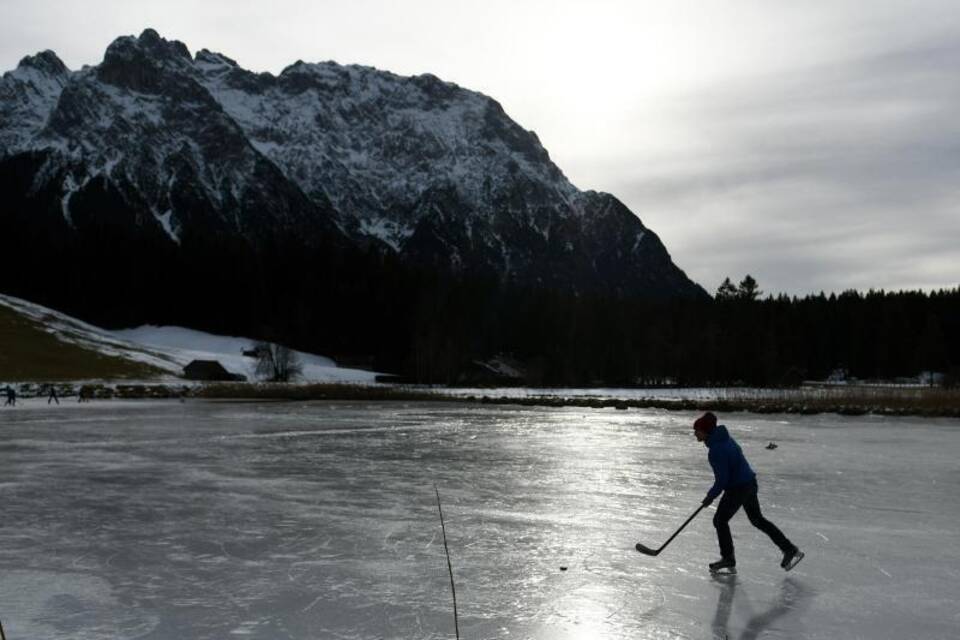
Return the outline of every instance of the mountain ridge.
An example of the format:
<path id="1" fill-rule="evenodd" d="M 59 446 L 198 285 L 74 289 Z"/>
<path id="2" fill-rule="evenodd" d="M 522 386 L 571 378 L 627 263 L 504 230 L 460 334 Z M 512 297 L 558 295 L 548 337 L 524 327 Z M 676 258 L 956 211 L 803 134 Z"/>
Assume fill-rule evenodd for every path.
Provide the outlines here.
<path id="1" fill-rule="evenodd" d="M 707 294 L 674 265 L 658 237 L 611 195 L 577 190 L 554 164 L 536 136 L 511 120 L 496 100 L 427 74 L 406 77 L 369 67 L 296 61 L 277 75 L 247 71 L 226 55 L 202 49 L 192 56 L 185 44 L 147 29 L 139 36 L 121 36 L 108 46 L 102 63 L 72 72 L 49 50 L 24 58 L 16 70 L 4 74 L 0 91 L 0 158 L 39 152 L 50 153 L 33 183 L 49 178 L 52 191 L 59 191 L 63 216 L 70 227 L 72 199 L 98 178 L 120 192 L 138 223 L 162 231 L 177 246 L 183 233 L 235 233 L 261 243 L 277 224 L 308 243 L 318 235 L 394 252 L 413 263 L 579 292 L 606 291 L 621 294 L 703 296 Z M 627 236 L 592 238 L 602 226 L 593 223 L 611 215 L 622 217 L 614 225 Z M 615 261 L 601 254 L 615 246 Z"/>

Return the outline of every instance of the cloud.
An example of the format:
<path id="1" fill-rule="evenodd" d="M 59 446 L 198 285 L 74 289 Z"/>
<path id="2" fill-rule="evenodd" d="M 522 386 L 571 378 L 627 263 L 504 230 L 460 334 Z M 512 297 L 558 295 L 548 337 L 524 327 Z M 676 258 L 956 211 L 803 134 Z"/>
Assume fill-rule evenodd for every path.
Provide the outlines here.
<path id="1" fill-rule="evenodd" d="M 960 64 L 960 39 L 954 38 L 908 49 L 878 51 L 839 63 L 815 65 L 731 83 L 689 96 L 670 105 L 671 119 L 688 123 L 687 145 L 662 147 L 646 157 L 613 188 L 663 237 L 679 265 L 710 290 L 728 275 L 735 279 L 751 272 L 768 292 L 836 291 L 851 288 L 950 287 L 960 285 L 960 256 L 954 239 L 960 235 L 960 87 L 955 78 Z"/>

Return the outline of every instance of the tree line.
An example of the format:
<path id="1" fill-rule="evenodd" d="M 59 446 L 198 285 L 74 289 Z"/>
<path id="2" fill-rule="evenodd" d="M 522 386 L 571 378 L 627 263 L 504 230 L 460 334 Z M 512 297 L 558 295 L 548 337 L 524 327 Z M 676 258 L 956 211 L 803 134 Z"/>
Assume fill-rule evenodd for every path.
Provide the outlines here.
<path id="1" fill-rule="evenodd" d="M 927 293 L 916 291 L 851 291 L 795 297 L 783 295 L 763 297 L 754 279 L 748 275 L 736 287 L 727 279 L 712 299 L 605 298 L 496 286 L 439 289 L 428 294 L 430 312 L 421 307 L 414 340 L 408 343 L 418 366 L 408 371 L 421 380 L 455 383 L 466 359 L 508 352 L 528 365 L 528 383 L 551 385 L 648 385 L 653 384 L 790 386 L 805 380 L 821 380 L 840 369 L 859 379 L 892 379 L 915 376 L 924 371 L 945 373 L 948 381 L 956 380 L 960 354 L 960 288 Z"/>
<path id="2" fill-rule="evenodd" d="M 592 294 L 539 288 L 505 282 L 493 273 L 453 274 L 429 265 L 410 265 L 392 253 L 372 247 L 346 247 L 333 240 L 307 245 L 287 236 L 256 245 L 241 238 L 216 236 L 186 240 L 178 247 L 104 225 L 99 242 L 72 240 L 70 235 L 29 238 L 26 231 L 0 239 L 0 266 L 5 274 L 2 291 L 62 310 L 104 327 L 117 328 L 147 323 L 180 325 L 222 334 L 246 336 L 336 358 L 365 356 L 377 370 L 397 373 L 414 382 L 459 383 L 475 361 L 506 353 L 525 364 L 526 384 L 567 386 L 664 384 L 697 385 L 789 385 L 805 379 L 823 379 L 838 368 L 865 379 L 913 376 L 922 371 L 946 372 L 956 379 L 960 358 L 960 288 L 939 291 L 855 292 L 801 296 L 765 295 L 750 275 L 734 285 L 728 277 L 712 297 L 684 298 Z"/>

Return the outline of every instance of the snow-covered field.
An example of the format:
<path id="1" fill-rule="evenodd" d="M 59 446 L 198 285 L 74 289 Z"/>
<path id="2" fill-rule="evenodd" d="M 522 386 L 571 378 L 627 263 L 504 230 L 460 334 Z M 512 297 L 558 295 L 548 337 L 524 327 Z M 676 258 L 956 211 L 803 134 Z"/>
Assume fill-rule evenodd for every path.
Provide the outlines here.
<path id="1" fill-rule="evenodd" d="M 222 336 L 180 327 L 166 326 L 143 326 L 126 330 L 108 331 L 43 306 L 0 293 L 0 304 L 8 307 L 25 317 L 40 323 L 61 340 L 107 355 L 120 357 L 157 367 L 169 374 L 168 381 L 181 374 L 184 366 L 194 360 L 217 360 L 229 371 L 244 375 L 251 381 L 256 379 L 254 374 L 255 360 L 242 355 L 243 350 L 252 348 L 253 342 L 250 338 Z M 296 351 L 303 366 L 303 372 L 298 382 L 374 383 L 376 372 L 337 367 L 334 361 L 327 357 Z"/>
<path id="2" fill-rule="evenodd" d="M 244 356 L 242 352 L 251 348 L 253 341 L 247 338 L 221 336 L 179 327 L 142 326 L 137 328 L 110 332 L 112 336 L 166 354 L 181 366 L 195 360 L 217 360 L 230 372 L 243 374 L 251 381 L 256 380 L 255 371 L 256 361 L 252 358 Z M 295 352 L 304 369 L 296 381 L 308 382 L 373 383 L 376 373 L 369 371 L 339 368 L 332 359 L 303 352 Z"/>
<path id="3" fill-rule="evenodd" d="M 0 616 L 9 638 L 194 640 L 198 639 L 453 638 L 450 590 L 433 486 L 441 492 L 457 589 L 461 638 L 612 639 L 712 638 L 853 639 L 955 638 L 960 624 L 960 550 L 955 539 L 960 520 L 960 421 L 821 416 L 722 416 L 758 471 L 763 512 L 807 551 L 807 558 L 789 575 L 778 568 L 778 551 L 739 514 L 732 522 L 741 573 L 735 578 L 711 579 L 704 567 L 718 555 L 707 511 L 656 559 L 635 553 L 634 542 L 657 546 L 695 509 L 711 481 L 704 449 L 690 435 L 691 416 L 682 412 L 525 408 L 469 404 L 335 403 L 108 402 L 51 407 L 32 399 L 22 408 L 0 410 Z"/>

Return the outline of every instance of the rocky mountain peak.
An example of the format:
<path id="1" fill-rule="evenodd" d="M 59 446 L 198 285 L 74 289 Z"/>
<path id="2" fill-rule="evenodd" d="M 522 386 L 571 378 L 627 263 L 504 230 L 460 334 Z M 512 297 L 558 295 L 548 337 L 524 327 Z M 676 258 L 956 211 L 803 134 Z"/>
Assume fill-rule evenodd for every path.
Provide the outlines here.
<path id="1" fill-rule="evenodd" d="M 194 59 L 195 64 L 217 67 L 222 66 L 237 68 L 239 67 L 238 63 L 234 60 L 220 53 L 211 51 L 204 48 L 197 52 Z"/>
<path id="2" fill-rule="evenodd" d="M 32 69 L 51 77 L 63 77 L 69 74 L 69 70 L 66 66 L 53 51 L 48 49 L 31 56 L 24 57 L 18 64 L 18 69 Z"/>
<path id="3" fill-rule="evenodd" d="M 17 148 L 29 141 L 41 128 L 73 74 L 56 55 L 53 51 L 47 50 L 35 55 L 24 57 L 15 70 L 4 73 L 0 82 L 0 159 L 11 149 Z"/>
<path id="4" fill-rule="evenodd" d="M 139 37 L 123 36 L 113 41 L 106 50 L 103 62 L 97 68 L 97 76 L 101 81 L 118 86 L 146 93 L 158 93 L 162 91 L 162 77 L 172 72 L 190 72 L 193 67 L 193 60 L 186 46 L 181 42 L 175 40 L 169 41 L 163 38 L 154 29 L 145 29 Z"/>
<path id="5" fill-rule="evenodd" d="M 138 47 L 158 59 L 171 60 L 183 62 L 193 62 L 188 49 L 185 44 L 177 40 L 167 40 L 163 38 L 153 29 L 146 28 L 135 41 Z"/>

